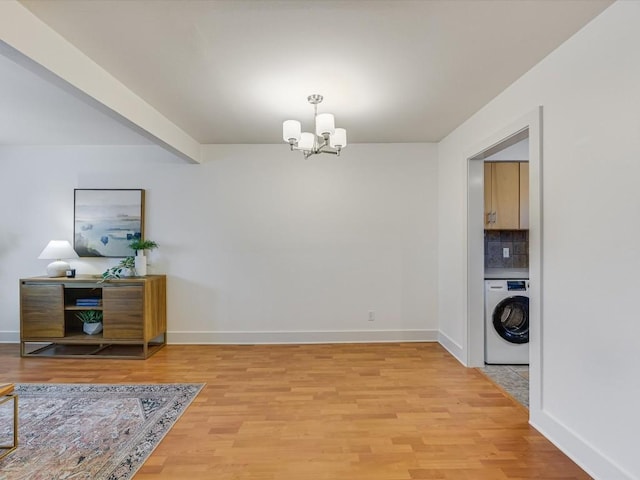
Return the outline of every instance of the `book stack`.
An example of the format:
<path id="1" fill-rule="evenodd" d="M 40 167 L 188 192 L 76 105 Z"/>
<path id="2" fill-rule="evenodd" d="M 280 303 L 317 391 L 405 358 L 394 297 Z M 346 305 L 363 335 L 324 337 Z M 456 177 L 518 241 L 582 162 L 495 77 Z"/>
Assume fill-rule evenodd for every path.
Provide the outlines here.
<path id="1" fill-rule="evenodd" d="M 102 306 L 102 299 L 100 298 L 80 298 L 76 299 L 76 306 L 91 307 L 95 307 Z"/>

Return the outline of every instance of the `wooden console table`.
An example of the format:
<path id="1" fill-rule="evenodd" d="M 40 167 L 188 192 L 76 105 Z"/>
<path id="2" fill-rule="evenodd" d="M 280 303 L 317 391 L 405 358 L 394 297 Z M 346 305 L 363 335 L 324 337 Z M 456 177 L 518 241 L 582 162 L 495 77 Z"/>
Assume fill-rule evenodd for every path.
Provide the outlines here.
<path id="1" fill-rule="evenodd" d="M 21 356 L 58 357 L 94 357 L 146 359 L 166 344 L 166 275 L 152 275 L 117 279 L 100 282 L 100 277 L 86 275 L 73 278 L 33 277 L 20 280 Z M 83 332 L 82 323 L 75 315 L 82 310 L 101 310 L 103 314 L 103 332 L 95 335 L 88 335 Z"/>

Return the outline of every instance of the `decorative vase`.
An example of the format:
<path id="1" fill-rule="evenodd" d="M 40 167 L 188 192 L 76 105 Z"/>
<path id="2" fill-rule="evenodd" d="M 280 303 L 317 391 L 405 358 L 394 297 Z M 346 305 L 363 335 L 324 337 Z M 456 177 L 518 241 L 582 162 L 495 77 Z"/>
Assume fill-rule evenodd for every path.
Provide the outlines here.
<path id="1" fill-rule="evenodd" d="M 136 272 L 134 268 L 123 268 L 122 271 L 121 276 L 126 278 L 127 277 L 134 277 Z"/>
<path id="2" fill-rule="evenodd" d="M 147 274 L 147 261 L 146 257 L 143 252 L 139 252 L 135 257 L 135 269 L 137 276 L 146 276 Z"/>
<path id="3" fill-rule="evenodd" d="M 83 323 L 83 330 L 85 334 L 92 335 L 97 334 L 101 332 L 102 332 L 103 327 L 102 322 L 92 323 L 85 323 L 87 322 Z"/>

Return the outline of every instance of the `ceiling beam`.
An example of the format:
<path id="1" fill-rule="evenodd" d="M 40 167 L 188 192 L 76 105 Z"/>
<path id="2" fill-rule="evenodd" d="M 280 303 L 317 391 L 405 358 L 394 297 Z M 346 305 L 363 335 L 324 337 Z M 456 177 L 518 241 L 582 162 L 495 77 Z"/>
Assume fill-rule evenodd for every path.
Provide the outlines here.
<path id="1" fill-rule="evenodd" d="M 2 0 L 0 4 L 0 40 L 32 61 L 30 67 L 34 71 L 33 62 L 42 67 L 43 76 L 76 95 L 90 97 L 90 102 L 100 110 L 121 123 L 135 130 L 157 144 L 186 160 L 196 163 L 201 163 L 201 147 L 199 143 L 146 102 L 33 14 L 16 0 Z"/>

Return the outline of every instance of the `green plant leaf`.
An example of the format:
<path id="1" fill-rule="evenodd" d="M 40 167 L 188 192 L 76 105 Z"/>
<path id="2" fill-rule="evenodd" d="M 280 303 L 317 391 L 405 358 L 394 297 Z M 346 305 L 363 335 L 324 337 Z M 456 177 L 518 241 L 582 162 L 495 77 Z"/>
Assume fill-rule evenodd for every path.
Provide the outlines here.
<path id="1" fill-rule="evenodd" d="M 151 240 L 135 239 L 129 243 L 129 247 L 135 251 L 146 250 L 152 250 L 160 246 L 154 241 Z"/>
<path id="2" fill-rule="evenodd" d="M 84 323 L 97 323 L 102 322 L 103 316 L 102 311 L 96 310 L 84 310 L 76 313 L 76 317 Z"/>

